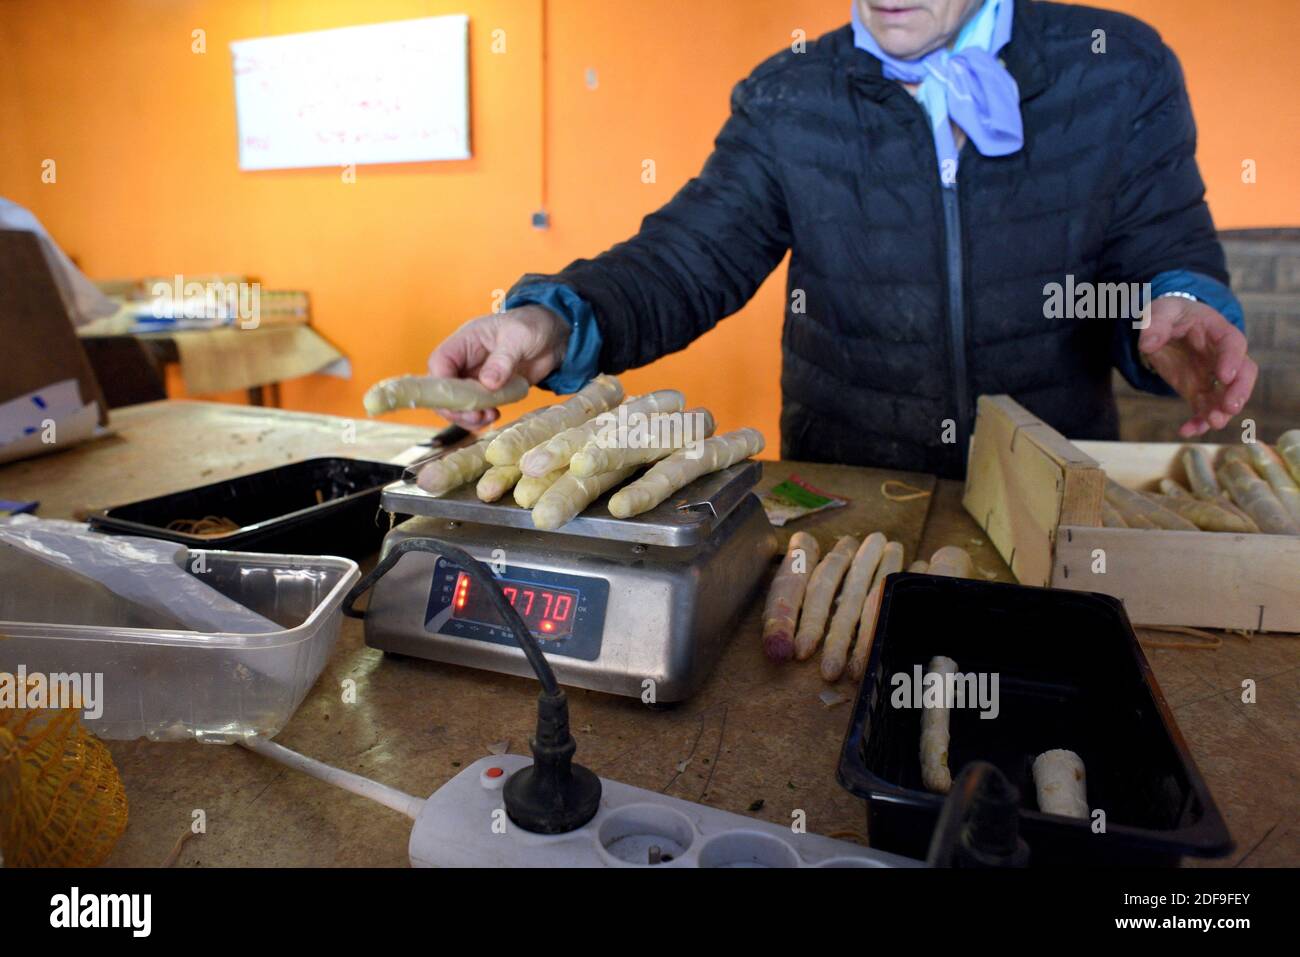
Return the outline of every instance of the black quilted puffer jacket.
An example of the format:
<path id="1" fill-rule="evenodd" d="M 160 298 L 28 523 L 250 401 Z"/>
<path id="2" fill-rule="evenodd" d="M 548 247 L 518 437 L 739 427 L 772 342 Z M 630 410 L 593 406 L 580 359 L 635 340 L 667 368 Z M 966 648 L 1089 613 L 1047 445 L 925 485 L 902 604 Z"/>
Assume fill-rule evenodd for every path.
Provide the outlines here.
<path id="1" fill-rule="evenodd" d="M 855 47 L 848 25 L 819 39 L 802 53 L 784 52 L 767 61 L 734 89 L 731 114 L 703 171 L 643 224 L 638 235 L 592 260 L 579 260 L 555 276 L 526 276 L 519 285 L 548 281 L 566 283 L 593 306 L 603 341 L 601 371 L 618 372 L 683 348 L 743 305 L 791 250 L 783 346 L 782 457 L 898 468 L 954 476 L 962 474 L 977 395 L 1007 393 L 1070 438 L 1115 438 L 1118 420 L 1109 375 L 1129 322 L 1044 318 L 1045 286 L 1050 283 L 1142 283 L 1167 270 L 1186 269 L 1229 281 L 1195 160 L 1195 128 L 1179 64 L 1154 30 L 1124 15 L 1077 6 L 1017 0 L 1013 37 L 1001 56 L 1020 87 L 1026 146 L 1014 155 L 992 159 L 964 146 L 956 190 L 942 188 L 927 116 L 901 85 L 883 77 L 880 61 Z M 1093 53 L 1096 30 L 1105 30 L 1105 53 Z"/>

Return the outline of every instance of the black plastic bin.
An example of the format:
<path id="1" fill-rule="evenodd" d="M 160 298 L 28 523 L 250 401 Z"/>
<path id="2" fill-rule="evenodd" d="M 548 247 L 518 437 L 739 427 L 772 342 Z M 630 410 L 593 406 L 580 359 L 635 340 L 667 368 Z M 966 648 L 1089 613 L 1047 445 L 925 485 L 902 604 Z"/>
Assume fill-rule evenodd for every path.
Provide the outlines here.
<path id="1" fill-rule="evenodd" d="M 911 677 L 937 654 L 952 657 L 961 673 L 998 674 L 999 715 L 983 720 L 974 707 L 952 709 L 949 766 L 954 778 L 968 761 L 982 759 L 993 763 L 1021 790 L 1021 834 L 1030 847 L 1031 866 L 1094 865 L 1174 865 L 1185 855 L 1215 858 L 1231 851 L 1231 837 L 1160 693 L 1120 601 L 1100 594 L 898 573 L 888 578 L 866 673 L 856 701 L 838 768 L 841 785 L 866 800 L 869 841 L 873 847 L 924 859 L 944 798 L 923 789 L 919 762 L 920 710 L 891 704 L 901 673 Z M 1039 812 L 1031 766 L 1036 755 L 1057 747 L 1076 751 L 1085 763 L 1088 807 L 1105 811 L 1105 833 L 1094 833 L 1093 822 Z"/>
<path id="2" fill-rule="evenodd" d="M 88 517 L 91 527 L 105 532 L 142 535 L 181 543 L 191 548 L 308 555 L 326 555 L 360 559 L 377 552 L 388 527 L 388 520 L 378 521 L 381 487 L 401 477 L 403 466 L 370 461 L 328 457 L 310 459 L 159 497 L 100 510 Z M 213 535 L 194 535 L 166 528 L 175 521 L 201 519 L 208 516 L 226 517 L 240 526 L 239 530 Z"/>

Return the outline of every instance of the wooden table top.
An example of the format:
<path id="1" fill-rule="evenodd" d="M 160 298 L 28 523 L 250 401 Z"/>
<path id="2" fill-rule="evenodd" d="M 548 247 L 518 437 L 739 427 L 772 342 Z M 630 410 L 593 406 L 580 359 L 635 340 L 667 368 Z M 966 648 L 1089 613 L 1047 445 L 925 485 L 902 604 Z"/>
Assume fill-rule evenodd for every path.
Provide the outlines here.
<path id="1" fill-rule="evenodd" d="M 578 760 L 602 776 L 773 822 L 789 823 L 795 810 L 804 811 L 810 831 L 846 836 L 865 833 L 864 806 L 836 783 L 835 770 L 854 691 L 847 679 L 828 687 L 812 661 L 777 666 L 763 658 L 758 637 L 761 596 L 739 624 L 715 671 L 695 698 L 670 710 L 652 710 L 635 700 L 570 689 Z M 178 856 L 180 865 L 267 866 L 403 866 L 407 861 L 407 818 L 233 746 L 136 741 L 108 743 L 130 800 L 130 824 L 108 863 L 117 866 L 159 866 L 202 809 L 207 831 L 187 841 Z M 361 622 L 344 618 L 342 634 L 326 670 L 277 740 L 309 756 L 417 795 L 429 794 L 468 764 L 497 749 L 525 755 L 535 716 L 536 682 L 442 664 L 389 657 L 364 645 Z M 0 498 L 41 500 L 40 516 L 70 518 L 90 509 L 146 498 L 321 454 L 387 459 L 437 430 L 263 408 L 168 400 L 113 412 L 114 436 L 57 454 L 0 467 Z M 1233 855 L 1217 863 L 1300 864 L 1300 813 L 1295 804 L 1300 763 L 1295 704 L 1300 698 L 1300 643 L 1284 636 L 1226 637 L 1218 650 L 1147 649 L 1158 680 L 1238 843 Z M 980 577 L 1010 581 L 1010 572 L 960 503 L 961 484 L 913 474 L 803 463 L 765 462 L 764 487 L 795 473 L 853 503 L 795 524 L 829 547 L 837 536 L 881 530 L 906 545 L 908 562 L 948 543 L 968 547 Z M 880 483 L 893 477 L 934 493 L 908 502 L 887 501 Z M 1244 678 L 1257 682 L 1257 704 L 1245 706 L 1239 701 Z M 356 703 L 345 702 L 341 687 L 355 681 Z M 843 699 L 828 704 L 821 695 L 830 687 Z"/>

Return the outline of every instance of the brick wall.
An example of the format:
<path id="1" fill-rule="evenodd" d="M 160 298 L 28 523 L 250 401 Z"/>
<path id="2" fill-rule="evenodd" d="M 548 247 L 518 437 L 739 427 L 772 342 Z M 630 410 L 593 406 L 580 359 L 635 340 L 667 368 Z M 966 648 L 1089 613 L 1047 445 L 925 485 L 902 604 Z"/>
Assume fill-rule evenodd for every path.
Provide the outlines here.
<path id="1" fill-rule="evenodd" d="M 1232 278 L 1232 286 L 1243 306 L 1251 355 L 1260 366 L 1260 379 L 1243 415 L 1256 419 L 1259 437 L 1270 442 L 1287 429 L 1300 428 L 1300 228 L 1225 231 L 1221 234 Z M 1116 373 L 1116 391 L 1121 417 L 1121 435 L 1125 441 L 1179 441 L 1176 429 L 1185 420 L 1187 408 L 1182 399 L 1167 399 L 1136 392 Z M 1240 441 L 1240 418 L 1225 430 L 1208 433 L 1203 442 Z"/>

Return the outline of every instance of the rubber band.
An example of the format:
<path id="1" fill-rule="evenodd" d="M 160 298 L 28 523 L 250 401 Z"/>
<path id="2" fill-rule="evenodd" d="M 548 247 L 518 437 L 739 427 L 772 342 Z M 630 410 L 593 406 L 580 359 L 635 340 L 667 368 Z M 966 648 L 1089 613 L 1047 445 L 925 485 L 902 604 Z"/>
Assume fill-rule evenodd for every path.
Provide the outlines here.
<path id="1" fill-rule="evenodd" d="M 860 843 L 866 847 L 869 843 L 867 837 L 860 832 L 850 829 L 845 829 L 832 832 L 826 836 L 836 840 L 853 840 Z"/>
<path id="2" fill-rule="evenodd" d="M 241 526 L 229 518 L 221 516 L 210 515 L 200 519 L 178 519 L 171 522 L 166 526 L 167 530 L 174 531 L 200 537 L 210 537 L 223 535 L 240 530 Z"/>
<path id="3" fill-rule="evenodd" d="M 191 829 L 187 828 L 178 839 L 169 853 L 160 866 L 164 868 L 174 867 L 178 861 L 185 843 L 192 837 L 194 833 Z"/>
<path id="4" fill-rule="evenodd" d="M 933 492 L 921 489 L 906 482 L 895 479 L 887 479 L 881 483 L 880 494 L 888 501 L 899 503 L 911 501 L 930 496 Z M 907 491 L 901 494 L 895 494 L 888 491 L 891 485 L 900 487 Z"/>

